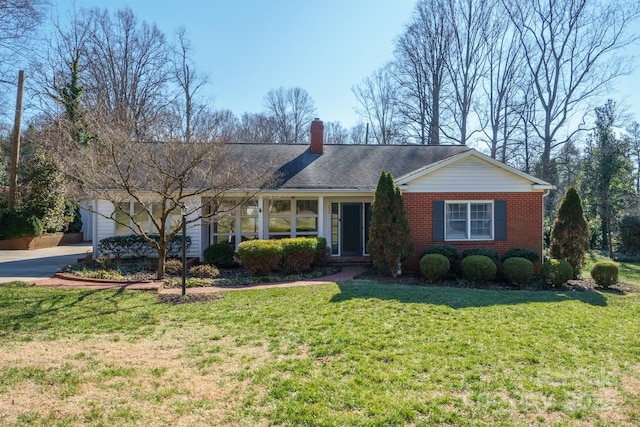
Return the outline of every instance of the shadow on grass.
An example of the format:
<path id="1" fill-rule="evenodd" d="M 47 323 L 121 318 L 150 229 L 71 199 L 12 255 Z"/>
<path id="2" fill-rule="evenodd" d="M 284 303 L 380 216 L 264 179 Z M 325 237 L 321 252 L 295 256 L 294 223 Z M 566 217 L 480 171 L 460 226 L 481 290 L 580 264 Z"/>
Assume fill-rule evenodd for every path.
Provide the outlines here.
<path id="1" fill-rule="evenodd" d="M 404 303 L 419 303 L 439 305 L 445 305 L 455 309 L 471 307 L 478 307 L 535 303 L 554 303 L 568 301 L 579 301 L 590 305 L 602 307 L 607 306 L 607 300 L 605 296 L 598 292 L 560 291 L 533 291 L 491 290 L 460 288 L 404 285 L 400 284 L 382 284 L 371 281 L 347 281 L 338 283 L 340 292 L 332 297 L 331 302 L 337 303 L 353 299 L 367 299 L 394 300 Z"/>
<path id="2" fill-rule="evenodd" d="M 153 308 L 149 305 L 140 303 L 135 293 L 124 293 L 122 289 L 112 290 L 84 290 L 57 292 L 43 292 L 39 289 L 29 286 L 3 286 L 3 292 L 0 298 L 0 329 L 7 331 L 29 330 L 33 331 L 83 326 L 88 328 L 114 330 L 124 329 L 131 330 L 144 327 L 149 323 L 142 321 L 135 322 L 128 318 L 136 318 L 144 320 L 150 320 L 143 313 Z"/>

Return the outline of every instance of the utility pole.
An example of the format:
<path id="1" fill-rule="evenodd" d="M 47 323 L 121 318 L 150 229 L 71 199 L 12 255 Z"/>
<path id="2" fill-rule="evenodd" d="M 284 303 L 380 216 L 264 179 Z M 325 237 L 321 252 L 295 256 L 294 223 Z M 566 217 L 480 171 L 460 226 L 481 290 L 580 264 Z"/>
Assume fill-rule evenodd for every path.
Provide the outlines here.
<path id="1" fill-rule="evenodd" d="M 17 170 L 19 158 L 20 144 L 20 134 L 22 111 L 22 105 L 24 82 L 25 74 L 24 70 L 19 70 L 16 104 L 15 117 L 12 139 L 12 149 L 10 171 L 9 194 L 8 209 L 11 213 L 15 208 L 15 202 L 17 187 Z"/>

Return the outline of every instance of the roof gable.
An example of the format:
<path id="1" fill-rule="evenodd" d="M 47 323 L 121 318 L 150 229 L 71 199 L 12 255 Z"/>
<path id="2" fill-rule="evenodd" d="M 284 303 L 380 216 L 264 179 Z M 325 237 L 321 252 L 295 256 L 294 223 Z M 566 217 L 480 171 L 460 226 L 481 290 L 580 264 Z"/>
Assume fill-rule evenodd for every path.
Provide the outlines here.
<path id="1" fill-rule="evenodd" d="M 475 150 L 469 150 L 415 170 L 398 178 L 395 183 L 405 188 L 413 188 L 413 191 L 462 191 L 466 192 L 479 191 L 539 191 L 552 189 L 553 185 L 498 161 Z"/>

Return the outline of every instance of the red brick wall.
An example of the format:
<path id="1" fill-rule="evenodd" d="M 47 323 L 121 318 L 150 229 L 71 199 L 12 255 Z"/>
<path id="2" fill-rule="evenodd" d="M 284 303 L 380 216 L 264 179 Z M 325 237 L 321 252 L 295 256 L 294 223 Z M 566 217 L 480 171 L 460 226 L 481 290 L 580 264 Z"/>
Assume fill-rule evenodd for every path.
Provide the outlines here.
<path id="1" fill-rule="evenodd" d="M 445 243 L 454 245 L 462 250 L 470 248 L 485 247 L 495 249 L 500 255 L 510 249 L 520 247 L 533 249 L 541 253 L 543 245 L 542 214 L 542 204 L 543 192 L 528 192 L 525 193 L 403 193 L 404 202 L 413 238 L 416 255 L 405 263 L 404 268 L 410 271 L 418 271 L 418 254 L 427 247 L 439 243 Z M 459 241 L 433 242 L 432 237 L 432 204 L 433 200 L 458 200 L 462 201 L 485 200 L 505 200 L 507 209 L 507 240 L 501 241 Z M 538 272 L 539 265 L 535 265 Z"/>

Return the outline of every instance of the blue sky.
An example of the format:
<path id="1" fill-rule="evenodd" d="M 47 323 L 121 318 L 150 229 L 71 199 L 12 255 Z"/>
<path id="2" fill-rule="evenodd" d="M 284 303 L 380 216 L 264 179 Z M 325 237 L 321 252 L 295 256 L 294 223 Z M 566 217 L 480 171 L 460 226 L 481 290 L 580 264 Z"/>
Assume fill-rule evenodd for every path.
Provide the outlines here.
<path id="1" fill-rule="evenodd" d="M 155 0 L 51 0 L 54 11 L 63 20 L 72 7 L 102 7 L 113 11 L 128 5 L 139 18 L 156 24 L 169 38 L 179 26 L 185 26 L 192 42 L 194 60 L 200 71 L 209 75 L 211 83 L 205 95 L 215 108 L 227 108 L 237 114 L 263 111 L 263 97 L 271 88 L 300 86 L 305 89 L 315 102 L 319 117 L 325 121 L 339 121 L 346 127 L 356 124 L 357 117 L 353 109 L 357 103 L 350 89 L 392 57 L 394 38 L 401 33 L 411 14 L 417 0 Z M 626 107 L 640 121 L 640 69 L 636 69 L 633 74 L 621 80 L 617 92 L 609 95 Z M 640 47 L 633 50 L 640 55 Z M 634 27 L 640 33 L 640 24 Z"/>

